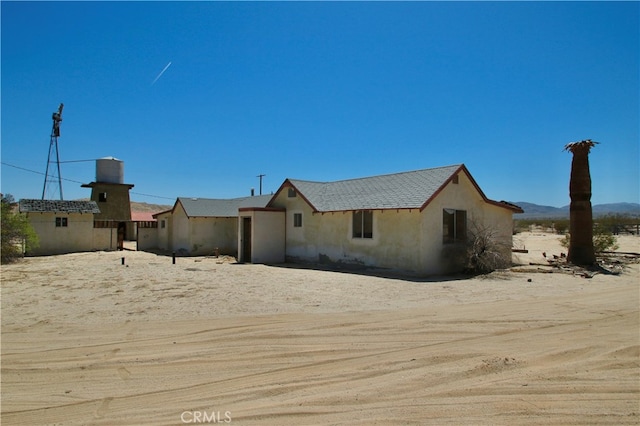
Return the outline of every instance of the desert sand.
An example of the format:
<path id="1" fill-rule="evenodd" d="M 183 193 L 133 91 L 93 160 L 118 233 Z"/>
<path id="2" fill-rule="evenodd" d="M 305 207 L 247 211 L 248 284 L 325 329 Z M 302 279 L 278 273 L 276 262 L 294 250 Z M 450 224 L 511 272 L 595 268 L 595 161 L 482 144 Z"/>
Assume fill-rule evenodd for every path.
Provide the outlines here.
<path id="1" fill-rule="evenodd" d="M 589 278 L 545 266 L 530 265 L 562 251 L 556 235 L 539 232 L 515 235 L 515 245 L 530 252 L 513 256 L 520 266 L 479 277 L 456 276 L 421 279 L 283 266 L 235 264 L 228 259 L 211 257 L 176 258 L 135 251 L 82 253 L 27 259 L 2 267 L 1 312 L 1 421 L 3 425 L 127 425 L 236 424 L 240 425 L 505 424 L 640 424 L 640 264 L 628 262 L 620 275 L 598 274 Z M 640 237 L 620 236 L 620 251 L 640 252 Z"/>

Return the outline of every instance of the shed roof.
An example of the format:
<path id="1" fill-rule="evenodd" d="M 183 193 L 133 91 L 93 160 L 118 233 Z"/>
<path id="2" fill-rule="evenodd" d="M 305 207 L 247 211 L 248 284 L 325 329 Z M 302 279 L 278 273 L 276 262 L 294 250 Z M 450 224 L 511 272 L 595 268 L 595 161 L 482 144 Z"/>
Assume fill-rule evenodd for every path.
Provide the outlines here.
<path id="1" fill-rule="evenodd" d="M 261 195 L 259 196 L 252 196 L 230 199 L 219 199 L 199 198 L 179 197 L 176 204 L 180 203 L 183 207 L 188 217 L 238 217 L 238 208 L 255 207 L 261 208 L 265 207 L 272 197 L 272 195 Z"/>
<path id="2" fill-rule="evenodd" d="M 131 214 L 131 220 L 135 222 L 146 222 L 155 221 L 157 220 L 153 217 L 154 213 L 152 212 L 144 212 L 132 211 Z"/>
<path id="3" fill-rule="evenodd" d="M 77 201 L 49 200 L 27 199 L 21 199 L 19 203 L 19 209 L 21 213 L 34 212 L 75 213 L 87 213 L 100 214 L 100 209 L 95 201 Z"/>
<path id="4" fill-rule="evenodd" d="M 485 201 L 513 210 L 518 211 L 519 207 L 487 199 L 484 194 L 463 164 L 453 165 L 377 176 L 331 182 L 316 182 L 293 179 L 287 179 L 279 191 L 285 186 L 293 186 L 300 195 L 318 212 L 389 209 L 423 209 L 442 189 L 450 181 L 460 172 L 465 173 Z"/>

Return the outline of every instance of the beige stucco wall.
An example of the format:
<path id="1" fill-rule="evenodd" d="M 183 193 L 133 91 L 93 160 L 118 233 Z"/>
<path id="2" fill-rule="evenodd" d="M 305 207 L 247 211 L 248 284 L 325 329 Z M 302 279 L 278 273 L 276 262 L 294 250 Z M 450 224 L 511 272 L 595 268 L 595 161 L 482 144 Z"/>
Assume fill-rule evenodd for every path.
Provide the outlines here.
<path id="1" fill-rule="evenodd" d="M 240 218 L 237 222 L 236 230 L 237 234 L 237 246 L 241 246 L 243 237 L 242 220 L 245 217 L 251 217 L 251 263 L 281 263 L 285 261 L 285 211 L 268 211 L 256 209 L 257 210 L 243 211 L 239 214 Z"/>
<path id="2" fill-rule="evenodd" d="M 180 203 L 178 203 L 172 215 L 172 222 L 171 233 L 172 245 L 169 250 L 178 252 L 182 251 L 188 253 L 190 252 L 191 248 L 189 226 L 189 219 L 186 214 Z"/>
<path id="3" fill-rule="evenodd" d="M 167 251 L 171 250 L 171 229 L 172 227 L 171 212 L 164 212 L 164 213 L 157 215 L 158 227 L 156 228 L 157 232 L 157 248 L 161 250 L 165 250 Z M 164 228 L 162 224 L 164 220 Z"/>
<path id="4" fill-rule="evenodd" d="M 67 213 L 48 213 L 28 213 L 27 216 L 39 238 L 39 247 L 26 254 L 28 255 L 45 255 L 89 251 L 94 250 L 93 214 Z M 68 221 L 68 227 L 55 227 L 56 217 L 66 217 Z"/>
<path id="5" fill-rule="evenodd" d="M 117 240 L 118 236 L 118 232 L 117 228 L 93 228 L 93 247 L 95 250 L 110 251 L 117 250 L 118 244 Z"/>
<path id="6" fill-rule="evenodd" d="M 137 250 L 146 250 L 158 248 L 158 236 L 159 238 L 158 228 L 137 228 Z"/>
<path id="7" fill-rule="evenodd" d="M 179 201 L 173 213 L 169 212 L 157 216 L 158 223 L 157 234 L 157 245 L 159 249 L 179 252 L 191 255 L 212 255 L 217 248 L 220 254 L 237 255 L 237 217 L 188 217 Z M 165 228 L 161 227 L 161 220 L 165 220 Z"/>
<path id="8" fill-rule="evenodd" d="M 458 184 L 449 183 L 430 203 L 421 213 L 419 209 L 377 210 L 373 211 L 373 239 L 352 238 L 352 212 L 314 213 L 301 196 L 289 197 L 286 188 L 277 195 L 271 206 L 286 209 L 285 221 L 286 247 L 285 253 L 288 260 L 294 261 L 338 263 L 380 267 L 413 272 L 426 275 L 446 273 L 458 267 L 449 259 L 443 243 L 443 209 L 467 210 L 467 229 L 472 232 L 474 224 L 480 227 L 491 227 L 510 251 L 511 243 L 512 214 L 510 210 L 487 203 L 464 173 L 460 173 Z M 303 226 L 297 228 L 293 226 L 293 213 L 303 213 Z"/>
<path id="9" fill-rule="evenodd" d="M 423 228 L 429 237 L 425 238 L 423 246 L 424 252 L 422 270 L 428 273 L 446 273 L 456 269 L 457 265 L 448 256 L 448 245 L 442 243 L 443 229 L 443 209 L 465 210 L 467 214 L 467 227 L 468 233 L 472 233 L 476 229 L 490 228 L 509 251 L 505 255 L 510 259 L 510 250 L 512 246 L 512 212 L 508 209 L 496 206 L 485 201 L 470 180 L 464 173 L 459 173 L 459 184 L 450 183 L 432 200 L 423 213 Z"/>
<path id="10" fill-rule="evenodd" d="M 377 210 L 373 212 L 373 238 L 353 238 L 352 219 L 353 212 L 313 213 L 311 208 L 300 196 L 289 198 L 286 191 L 282 191 L 273 202 L 274 207 L 286 208 L 286 258 L 293 261 L 348 264 L 405 270 L 416 270 L 420 267 L 421 257 L 421 215 L 418 209 L 408 210 Z M 294 227 L 293 222 L 294 213 L 302 213 L 302 227 Z"/>
<path id="11" fill-rule="evenodd" d="M 198 217 L 189 219 L 189 232 L 190 248 L 189 252 L 194 255 L 201 254 L 213 254 L 217 248 L 220 254 L 225 254 L 235 256 L 237 253 L 237 225 L 238 221 L 237 217 L 230 218 L 214 217 Z"/>

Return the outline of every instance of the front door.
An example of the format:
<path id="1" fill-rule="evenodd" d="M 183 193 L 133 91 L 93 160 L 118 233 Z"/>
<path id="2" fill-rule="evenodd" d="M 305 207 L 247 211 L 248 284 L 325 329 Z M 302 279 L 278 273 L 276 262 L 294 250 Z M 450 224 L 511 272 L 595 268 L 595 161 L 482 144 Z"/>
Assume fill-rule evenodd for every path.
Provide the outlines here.
<path id="1" fill-rule="evenodd" d="M 243 262 L 251 262 L 251 228 L 252 222 L 251 217 L 242 217 L 242 251 L 240 261 Z"/>

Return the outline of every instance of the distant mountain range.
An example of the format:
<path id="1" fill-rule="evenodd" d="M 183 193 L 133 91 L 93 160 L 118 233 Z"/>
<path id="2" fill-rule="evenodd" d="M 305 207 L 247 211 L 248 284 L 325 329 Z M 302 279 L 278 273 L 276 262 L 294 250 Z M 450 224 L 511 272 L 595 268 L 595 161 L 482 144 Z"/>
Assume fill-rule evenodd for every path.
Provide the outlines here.
<path id="1" fill-rule="evenodd" d="M 516 219 L 545 218 L 569 218 L 569 205 L 560 208 L 551 206 L 545 206 L 521 201 L 519 202 L 512 202 L 524 210 L 524 214 L 518 214 L 513 217 Z M 640 217 L 640 204 L 636 203 L 612 203 L 608 204 L 597 204 L 592 206 L 593 216 L 599 216 L 613 214 L 622 214 Z"/>
<path id="2" fill-rule="evenodd" d="M 142 202 L 131 201 L 131 211 L 138 212 L 145 212 L 156 213 L 168 210 L 172 208 L 173 204 L 169 205 L 159 204 L 153 204 Z"/>

